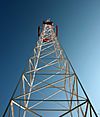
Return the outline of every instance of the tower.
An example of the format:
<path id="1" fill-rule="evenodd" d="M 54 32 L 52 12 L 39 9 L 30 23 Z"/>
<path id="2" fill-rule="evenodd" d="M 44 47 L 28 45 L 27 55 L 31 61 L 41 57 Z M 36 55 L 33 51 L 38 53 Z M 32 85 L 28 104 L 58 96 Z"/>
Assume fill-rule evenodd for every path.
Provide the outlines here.
<path id="1" fill-rule="evenodd" d="M 97 117 L 97 115 L 85 91 L 72 65 L 63 49 L 60 44 L 58 38 L 58 26 L 55 26 L 53 22 L 49 19 L 45 21 L 43 21 L 42 28 L 38 27 L 38 40 L 35 48 L 34 49 L 34 55 L 28 59 L 28 63 L 26 67 L 26 68 L 22 74 L 20 79 L 15 89 L 7 107 L 3 115 L 3 117 Z"/>

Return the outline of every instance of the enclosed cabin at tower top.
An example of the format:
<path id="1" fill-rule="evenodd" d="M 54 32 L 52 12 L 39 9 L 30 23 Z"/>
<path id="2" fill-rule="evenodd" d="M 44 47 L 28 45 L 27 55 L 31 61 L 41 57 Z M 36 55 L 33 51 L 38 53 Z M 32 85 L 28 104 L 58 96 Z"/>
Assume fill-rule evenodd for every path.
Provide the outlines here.
<path id="1" fill-rule="evenodd" d="M 56 26 L 58 25 L 54 26 L 54 23 L 49 19 L 45 21 L 43 21 L 42 27 L 38 26 L 38 36 L 41 42 L 49 42 L 53 41 L 54 38 L 58 36 L 58 26 Z"/>

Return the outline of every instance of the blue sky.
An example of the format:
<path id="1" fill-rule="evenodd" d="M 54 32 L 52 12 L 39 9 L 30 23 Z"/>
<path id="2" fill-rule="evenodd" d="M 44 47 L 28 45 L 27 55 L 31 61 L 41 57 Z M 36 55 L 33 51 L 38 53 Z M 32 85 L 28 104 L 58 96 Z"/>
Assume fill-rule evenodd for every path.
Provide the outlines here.
<path id="1" fill-rule="evenodd" d="M 18 80 L 19 79 L 27 61 L 27 60 L 33 52 L 33 47 L 34 49 L 37 39 L 37 27 L 41 24 L 44 19 L 51 18 L 59 27 L 59 39 L 69 58 L 74 67 L 74 68 L 86 91 L 93 105 L 97 112 L 98 113 L 100 113 L 100 101 L 99 103 L 100 95 L 100 90 L 99 92 L 100 86 L 100 0 L 50 0 L 52 1 L 46 0 L 14 0 L 16 1 L 10 0 L 0 0 L 0 93 L 0 113 L 4 112 L 6 105 L 7 105 L 10 98 Z"/>

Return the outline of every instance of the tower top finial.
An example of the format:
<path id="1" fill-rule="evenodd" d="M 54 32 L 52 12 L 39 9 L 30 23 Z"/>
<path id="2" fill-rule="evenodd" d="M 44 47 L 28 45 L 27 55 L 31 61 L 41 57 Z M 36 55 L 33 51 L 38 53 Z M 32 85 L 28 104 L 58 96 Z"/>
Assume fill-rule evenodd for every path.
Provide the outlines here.
<path id="1" fill-rule="evenodd" d="M 45 21 L 43 21 L 43 24 L 52 25 L 54 25 L 50 18 L 49 18 Z"/>
<path id="2" fill-rule="evenodd" d="M 47 22 L 51 22 L 51 19 L 49 18 L 45 21 Z"/>

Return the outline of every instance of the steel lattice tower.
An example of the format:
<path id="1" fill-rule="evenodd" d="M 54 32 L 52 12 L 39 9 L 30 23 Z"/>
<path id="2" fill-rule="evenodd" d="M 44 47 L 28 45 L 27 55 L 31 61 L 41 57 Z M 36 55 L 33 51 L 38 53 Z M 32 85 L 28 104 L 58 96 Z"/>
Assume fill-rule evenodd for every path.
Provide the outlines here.
<path id="1" fill-rule="evenodd" d="M 3 117 L 97 117 L 97 115 L 85 91 L 77 75 L 64 51 L 61 46 L 58 40 L 58 27 L 53 25 L 55 24 L 54 23 L 48 19 L 48 20 L 44 21 L 42 27 L 43 28 L 38 27 L 38 35 L 39 39 L 38 40 L 35 48 L 34 49 L 34 55 L 28 59 L 28 63 L 16 87 L 7 107 L 4 113 Z"/>

